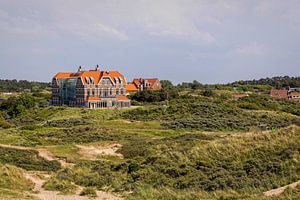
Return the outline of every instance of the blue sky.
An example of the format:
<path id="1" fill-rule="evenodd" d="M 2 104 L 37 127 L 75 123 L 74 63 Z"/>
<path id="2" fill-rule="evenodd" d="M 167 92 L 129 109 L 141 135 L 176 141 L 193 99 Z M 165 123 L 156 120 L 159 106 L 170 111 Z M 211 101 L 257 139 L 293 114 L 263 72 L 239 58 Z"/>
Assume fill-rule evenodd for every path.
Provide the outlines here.
<path id="1" fill-rule="evenodd" d="M 157 77 L 177 82 L 197 80 L 203 83 L 224 83 L 237 80 L 267 77 L 281 75 L 300 76 L 300 0 L 294 0 L 148 0 L 0 0 L 0 79 L 22 79 L 44 81 L 50 81 L 53 75 L 59 71 L 76 71 L 78 66 L 82 65 L 84 69 L 91 69 L 98 63 L 103 70 L 117 70 L 123 73 L 128 81 L 134 77 Z"/>

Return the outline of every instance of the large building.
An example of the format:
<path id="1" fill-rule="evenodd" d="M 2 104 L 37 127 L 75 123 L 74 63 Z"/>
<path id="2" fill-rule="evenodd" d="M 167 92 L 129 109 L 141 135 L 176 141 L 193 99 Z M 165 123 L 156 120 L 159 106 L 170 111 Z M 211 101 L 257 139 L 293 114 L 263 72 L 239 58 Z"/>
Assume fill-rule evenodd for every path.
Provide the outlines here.
<path id="1" fill-rule="evenodd" d="M 127 91 L 127 92 L 131 93 L 138 92 L 146 90 L 158 90 L 162 89 L 162 87 L 158 78 L 135 78 L 137 79 L 132 79 L 134 80 L 130 83 L 128 83 L 126 87 Z"/>
<path id="2" fill-rule="evenodd" d="M 59 106 L 65 105 L 79 107 L 95 108 L 130 107 L 130 100 L 126 96 L 126 81 L 124 75 L 123 75 L 117 71 L 100 71 L 98 64 L 95 70 L 83 71 L 80 66 L 77 72 L 62 72 L 58 73 L 53 77 L 52 82 L 52 97 L 51 104 Z"/>

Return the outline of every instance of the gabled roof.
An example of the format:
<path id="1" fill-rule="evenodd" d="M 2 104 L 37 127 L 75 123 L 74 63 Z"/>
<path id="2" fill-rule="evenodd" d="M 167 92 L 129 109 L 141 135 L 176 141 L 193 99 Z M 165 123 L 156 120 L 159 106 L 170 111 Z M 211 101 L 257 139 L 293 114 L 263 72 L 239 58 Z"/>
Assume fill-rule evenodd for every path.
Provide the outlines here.
<path id="1" fill-rule="evenodd" d="M 83 84 L 88 84 L 90 83 L 95 84 L 99 84 L 99 83 L 103 76 L 104 77 L 109 77 L 115 85 L 118 82 L 122 81 L 122 83 L 126 85 L 126 81 L 124 75 L 123 75 L 117 71 L 103 71 L 91 70 L 89 71 L 81 71 L 76 73 L 68 72 L 60 72 L 55 75 L 54 78 L 58 79 L 77 78 L 81 78 Z"/>
<path id="2" fill-rule="evenodd" d="M 136 78 L 134 79 L 133 79 L 132 83 L 136 85 L 137 87 L 143 83 L 144 82 L 146 82 L 150 84 L 150 87 L 154 87 L 152 86 L 158 81 L 160 80 L 157 78 Z"/>
<path id="3" fill-rule="evenodd" d="M 138 89 L 136 85 L 132 83 L 130 83 L 126 85 L 126 90 L 129 91 L 138 91 Z"/>

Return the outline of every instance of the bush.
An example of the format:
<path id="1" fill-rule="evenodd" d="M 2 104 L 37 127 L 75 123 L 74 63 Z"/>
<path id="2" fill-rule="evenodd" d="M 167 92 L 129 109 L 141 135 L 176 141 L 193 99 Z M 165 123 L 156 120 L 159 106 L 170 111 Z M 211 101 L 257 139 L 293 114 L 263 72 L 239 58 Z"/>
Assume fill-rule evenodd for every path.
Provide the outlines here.
<path id="1" fill-rule="evenodd" d="M 11 128 L 11 124 L 5 120 L 0 118 L 0 128 L 2 128 L 6 129 Z"/>
<path id="2" fill-rule="evenodd" d="M 178 97 L 178 92 L 175 90 L 162 90 L 156 91 L 146 90 L 141 92 L 136 93 L 132 96 L 130 97 L 132 101 L 133 100 L 140 102 L 160 102 L 162 101 L 174 99 Z"/>
<path id="3" fill-rule="evenodd" d="M 208 130 L 210 131 L 215 130 L 248 130 L 252 128 L 258 128 L 263 124 L 270 128 L 278 128 L 288 126 L 299 118 L 283 114 L 264 112 L 251 112 L 238 108 L 234 105 L 220 102 L 206 98 L 187 97 L 183 97 L 179 99 L 171 101 L 169 106 L 151 106 L 130 110 L 123 113 L 123 118 L 134 120 L 148 121 L 155 120 L 160 120 L 163 126 L 174 129 L 179 129 L 183 128 L 187 129 Z"/>
<path id="4" fill-rule="evenodd" d="M 8 164 L 15 165 L 19 167 L 27 170 L 48 171 L 55 171 L 60 170 L 61 166 L 59 162 L 54 160 L 52 161 L 48 161 L 38 155 L 38 152 L 34 150 L 22 150 L 10 148 L 0 147 L 0 163 L 4 164 Z"/>
<path id="5" fill-rule="evenodd" d="M 43 186 L 46 190 L 55 191 L 59 191 L 63 193 L 64 194 L 71 194 L 76 192 L 77 186 L 70 182 L 71 181 L 65 180 L 61 180 L 54 178 L 53 178 L 49 180 L 51 181 L 47 181 Z"/>
<path id="6" fill-rule="evenodd" d="M 28 94 L 23 94 L 17 97 L 11 97 L 4 101 L 0 104 L 0 109 L 5 110 L 9 116 L 14 117 L 25 114 L 27 109 L 33 108 L 35 105 L 35 98 Z"/>
<path id="7" fill-rule="evenodd" d="M 82 196 L 87 196 L 93 198 L 97 197 L 97 194 L 94 188 L 90 187 L 87 187 L 83 189 L 80 194 Z"/>

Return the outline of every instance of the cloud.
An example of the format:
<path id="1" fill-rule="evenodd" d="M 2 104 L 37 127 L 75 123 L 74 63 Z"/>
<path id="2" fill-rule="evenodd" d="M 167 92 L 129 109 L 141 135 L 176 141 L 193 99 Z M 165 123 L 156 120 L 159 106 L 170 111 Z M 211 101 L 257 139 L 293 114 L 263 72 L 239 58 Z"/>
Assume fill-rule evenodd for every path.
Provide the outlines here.
<path id="1" fill-rule="evenodd" d="M 100 31 L 108 34 L 117 38 L 121 40 L 127 40 L 129 39 L 127 35 L 124 31 L 121 31 L 116 29 L 100 23 L 96 23 L 95 25 L 96 29 Z"/>
<path id="2" fill-rule="evenodd" d="M 270 53 L 270 49 L 262 44 L 259 44 L 255 42 L 254 42 L 252 43 L 251 43 L 241 46 L 234 50 L 235 53 L 242 55 L 247 55 L 262 56 L 268 54 L 266 53 Z"/>

